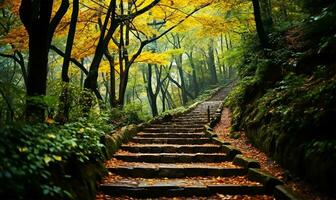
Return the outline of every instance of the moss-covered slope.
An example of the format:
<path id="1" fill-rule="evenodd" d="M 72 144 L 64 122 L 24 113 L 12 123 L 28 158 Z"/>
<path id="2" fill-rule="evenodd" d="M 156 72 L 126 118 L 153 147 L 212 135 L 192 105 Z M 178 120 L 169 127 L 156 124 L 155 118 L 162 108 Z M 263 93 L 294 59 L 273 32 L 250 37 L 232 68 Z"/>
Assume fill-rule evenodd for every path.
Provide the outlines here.
<path id="1" fill-rule="evenodd" d="M 262 50 L 253 44 L 252 40 L 246 44 L 243 64 L 238 71 L 241 79 L 227 100 L 227 104 L 232 108 L 234 116 L 234 130 L 244 130 L 252 142 L 273 157 L 292 172 L 315 183 L 322 189 L 331 192 L 336 190 L 336 91 L 336 6 L 334 2 L 300 24 L 289 28 L 284 31 L 275 31 L 271 36 L 272 49 Z"/>

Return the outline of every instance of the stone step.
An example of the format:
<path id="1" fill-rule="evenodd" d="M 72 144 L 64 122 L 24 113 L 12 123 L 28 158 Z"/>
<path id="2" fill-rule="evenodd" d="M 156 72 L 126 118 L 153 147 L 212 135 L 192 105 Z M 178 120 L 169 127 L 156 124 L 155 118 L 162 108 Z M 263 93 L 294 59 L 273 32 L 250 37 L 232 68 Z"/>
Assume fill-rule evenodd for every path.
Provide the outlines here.
<path id="1" fill-rule="evenodd" d="M 163 126 L 164 126 L 173 124 L 179 126 L 193 126 L 202 127 L 207 123 L 205 122 L 193 121 L 195 122 L 188 121 L 176 121 L 174 122 L 165 122 L 160 125 Z"/>
<path id="2" fill-rule="evenodd" d="M 176 123 L 172 123 L 168 124 L 152 124 L 147 127 L 148 128 L 170 128 L 168 129 L 173 128 L 188 128 L 186 129 L 190 128 L 192 129 L 195 128 L 203 128 L 204 126 L 205 125 L 201 123 L 197 124 L 185 123 L 186 124 Z"/>
<path id="3" fill-rule="evenodd" d="M 208 116 L 207 112 L 203 112 L 205 113 L 199 114 L 190 113 L 180 116 L 181 117 L 188 118 L 192 117 L 203 118 L 207 118 Z M 210 112 L 210 116 L 214 116 L 216 112 Z"/>
<path id="4" fill-rule="evenodd" d="M 127 177 L 153 178 L 182 178 L 187 177 L 214 176 L 216 177 L 241 176 L 246 174 L 246 169 L 242 168 L 224 168 L 220 167 L 198 166 L 193 167 L 161 166 L 154 166 L 150 167 L 146 166 L 142 167 L 140 166 L 132 167 L 122 166 L 108 168 L 109 171 L 115 174 Z"/>
<path id="5" fill-rule="evenodd" d="M 264 187 L 259 185 L 249 185 L 227 184 L 203 185 L 194 185 L 168 184 L 162 184 L 158 183 L 154 185 L 146 185 L 140 186 L 133 184 L 126 184 L 122 182 L 121 183 L 103 184 L 100 185 L 100 188 L 103 193 L 114 197 L 127 195 L 128 196 L 138 198 L 147 198 L 170 197 L 176 197 L 205 196 L 210 196 L 215 194 L 234 195 L 263 195 L 267 193 Z"/>
<path id="6" fill-rule="evenodd" d="M 185 115 L 195 115 L 193 116 L 202 115 L 207 116 L 208 112 L 207 111 L 207 107 L 206 109 L 195 112 L 192 112 L 184 114 Z M 217 112 L 217 109 L 210 109 L 210 114 L 213 114 Z"/>
<path id="7" fill-rule="evenodd" d="M 150 133 L 182 133 L 193 133 L 200 132 L 204 131 L 204 127 L 198 128 L 182 128 L 176 127 L 172 128 L 168 127 L 163 127 L 161 128 L 145 128 L 144 127 L 143 132 Z"/>
<path id="8" fill-rule="evenodd" d="M 196 144 L 211 144 L 215 142 L 212 139 L 208 138 L 149 138 L 133 137 L 132 142 L 142 144 L 191 144 L 189 145 Z"/>
<path id="9" fill-rule="evenodd" d="M 122 145 L 121 149 L 134 153 L 214 153 L 221 152 L 222 150 L 221 146 L 217 145 L 210 145 L 212 144 L 206 145 L 155 145 L 151 144 L 149 145 Z"/>
<path id="10" fill-rule="evenodd" d="M 207 119 L 207 116 L 203 116 L 203 117 L 197 115 L 194 115 L 190 116 L 182 116 L 175 118 L 172 119 L 187 120 L 198 120 Z"/>
<path id="11" fill-rule="evenodd" d="M 127 154 L 123 154 L 119 153 L 114 155 L 115 158 L 123 161 L 130 162 L 137 162 L 158 163 L 190 163 L 211 162 L 213 163 L 218 162 L 223 162 L 231 160 L 231 159 L 227 154 L 221 153 L 214 154 L 208 153 L 187 154 L 167 153 L 139 153 L 135 154 L 133 153 Z"/>
<path id="12" fill-rule="evenodd" d="M 202 133 L 147 133 L 141 132 L 137 134 L 137 137 L 150 138 L 203 138 L 208 136 L 206 134 L 201 132 Z"/>
<path id="13" fill-rule="evenodd" d="M 206 118 L 177 118 L 170 120 L 175 123 L 188 123 L 192 124 L 199 123 L 204 123 L 204 124 L 208 123 L 208 119 Z"/>
<path id="14" fill-rule="evenodd" d="M 201 105 L 201 106 L 197 108 L 190 112 L 191 113 L 203 113 L 207 111 L 208 107 L 203 105 Z M 211 107 L 209 108 L 211 112 L 215 112 L 218 108 L 216 108 L 220 105 L 218 104 L 219 105 L 215 107 Z"/>

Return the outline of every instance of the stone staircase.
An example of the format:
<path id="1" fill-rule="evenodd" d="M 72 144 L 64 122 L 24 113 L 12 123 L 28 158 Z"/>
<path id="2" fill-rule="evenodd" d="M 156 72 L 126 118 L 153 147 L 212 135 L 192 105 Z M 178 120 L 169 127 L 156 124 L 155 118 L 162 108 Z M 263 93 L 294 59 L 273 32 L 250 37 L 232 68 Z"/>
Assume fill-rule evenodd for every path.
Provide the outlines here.
<path id="1" fill-rule="evenodd" d="M 183 115 L 162 123 L 151 124 L 140 132 L 127 144 L 123 144 L 121 148 L 107 164 L 109 175 L 105 178 L 100 186 L 100 191 L 104 194 L 113 197 L 119 197 L 144 198 L 180 197 L 185 196 L 197 199 L 201 196 L 209 197 L 217 194 L 232 195 L 246 195 L 253 199 L 254 195 L 266 195 L 269 199 L 273 199 L 272 195 L 274 186 L 271 190 L 267 181 L 263 181 L 265 177 L 250 178 L 249 165 L 243 162 L 250 162 L 243 159 L 241 162 L 233 162 L 233 158 L 236 153 L 232 156 L 228 152 L 229 147 L 214 139 L 210 134 L 206 132 L 204 126 L 208 121 L 208 110 L 209 108 L 211 118 L 215 115 L 229 89 L 223 89 L 211 99 L 200 104 L 193 110 Z"/>

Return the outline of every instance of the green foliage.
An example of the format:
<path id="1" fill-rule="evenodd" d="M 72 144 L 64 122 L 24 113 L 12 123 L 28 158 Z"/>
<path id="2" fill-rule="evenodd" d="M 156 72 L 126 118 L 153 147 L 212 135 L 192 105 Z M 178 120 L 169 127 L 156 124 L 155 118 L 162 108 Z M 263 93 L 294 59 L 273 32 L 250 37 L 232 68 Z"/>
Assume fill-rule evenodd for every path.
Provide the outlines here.
<path id="1" fill-rule="evenodd" d="M 306 145 L 307 152 L 307 156 L 310 156 L 308 155 L 316 153 L 319 154 L 323 154 L 327 153 L 328 156 L 330 156 L 330 159 L 336 159 L 336 155 L 335 151 L 336 147 L 336 141 L 324 140 L 314 140 L 312 141 Z"/>
<path id="2" fill-rule="evenodd" d="M 271 49 L 263 50 L 250 43 L 255 41 L 252 37 L 248 37 L 245 45 L 247 50 L 243 52 L 242 62 L 238 67 L 240 80 L 226 100 L 226 105 L 230 106 L 233 111 L 233 130 L 245 130 L 249 138 L 252 142 L 293 172 L 318 183 L 322 189 L 331 191 L 333 184 L 326 175 L 331 173 L 335 167 L 336 149 L 335 143 L 336 139 L 334 123 L 336 102 L 336 95 L 335 46 L 336 42 L 335 37 L 335 5 L 320 10 L 302 22 L 275 29 L 270 36 Z M 320 173 L 323 176 L 315 176 Z"/>
<path id="3" fill-rule="evenodd" d="M 105 118 L 95 118 L 95 120 L 90 122 L 90 120 L 80 119 L 76 122 L 65 124 L 64 126 L 40 124 L 32 125 L 8 125 L 1 129 L 0 146 L 0 181 L 1 185 L 0 194 L 3 195 L 3 192 L 15 199 L 21 199 L 30 195 L 43 196 L 57 196 L 61 195 L 64 198 L 70 194 L 64 188 L 51 182 L 51 178 L 53 169 L 59 169 L 70 163 L 86 163 L 90 161 L 102 161 L 104 158 L 100 141 L 105 132 L 112 129 L 101 125 L 106 124 Z M 57 176 L 65 177 L 70 175 L 64 172 Z M 33 190 L 37 194 L 30 194 Z"/>
<path id="4" fill-rule="evenodd" d="M 113 124 L 117 126 L 123 126 L 131 124 L 137 124 L 141 123 L 150 119 L 150 116 L 143 111 L 143 105 L 139 103 L 129 103 L 124 106 L 124 108 L 112 108 L 109 112 L 110 118 Z"/>

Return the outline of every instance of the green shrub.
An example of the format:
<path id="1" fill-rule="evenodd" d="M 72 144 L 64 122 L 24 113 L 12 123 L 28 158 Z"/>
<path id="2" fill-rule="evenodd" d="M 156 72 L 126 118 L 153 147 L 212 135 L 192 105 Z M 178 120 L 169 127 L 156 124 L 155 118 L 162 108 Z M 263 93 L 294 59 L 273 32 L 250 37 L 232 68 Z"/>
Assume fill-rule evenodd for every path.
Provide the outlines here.
<path id="1" fill-rule="evenodd" d="M 53 168 L 56 170 L 60 179 L 72 176 L 61 170 L 64 166 L 70 163 L 77 163 L 100 162 L 104 160 L 102 149 L 103 146 L 100 141 L 105 132 L 109 130 L 106 126 L 102 126 L 104 119 L 96 119 L 94 124 L 83 119 L 79 119 L 77 122 L 69 123 L 63 126 L 42 124 L 30 125 L 24 124 L 8 125 L 0 130 L 0 155 L 1 159 L 0 164 L 0 197 L 2 196 L 13 199 L 24 199 L 28 196 L 34 195 L 34 198 L 59 196 L 65 198 L 70 198 L 70 194 L 67 190 L 53 181 L 52 176 Z"/>

